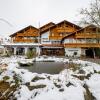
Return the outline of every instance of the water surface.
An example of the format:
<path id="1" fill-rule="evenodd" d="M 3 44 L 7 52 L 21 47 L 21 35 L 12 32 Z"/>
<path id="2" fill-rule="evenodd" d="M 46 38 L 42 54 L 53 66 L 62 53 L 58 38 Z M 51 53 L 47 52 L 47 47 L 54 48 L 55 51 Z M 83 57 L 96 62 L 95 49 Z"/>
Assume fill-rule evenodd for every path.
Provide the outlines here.
<path id="1" fill-rule="evenodd" d="M 44 73 L 53 74 L 57 74 L 64 69 L 64 63 L 62 62 L 34 62 L 33 66 L 28 67 L 24 67 L 24 68 L 30 70 L 28 71 L 39 73 L 39 74 Z"/>

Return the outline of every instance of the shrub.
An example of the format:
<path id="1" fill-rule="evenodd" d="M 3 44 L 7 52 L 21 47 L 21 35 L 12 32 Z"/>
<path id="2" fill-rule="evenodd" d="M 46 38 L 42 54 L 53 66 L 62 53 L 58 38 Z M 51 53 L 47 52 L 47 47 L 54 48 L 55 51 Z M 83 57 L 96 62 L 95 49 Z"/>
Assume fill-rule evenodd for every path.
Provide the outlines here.
<path id="1" fill-rule="evenodd" d="M 75 63 L 71 62 L 68 64 L 68 68 L 73 70 L 74 71 L 81 69 L 80 68 L 80 64 Z"/>
<path id="2" fill-rule="evenodd" d="M 28 50 L 28 52 L 26 54 L 27 58 L 30 59 L 36 56 L 36 51 L 34 50 Z"/>
<path id="3" fill-rule="evenodd" d="M 3 56 L 8 57 L 9 57 L 13 54 L 12 53 L 11 51 L 6 51 L 6 54 Z"/>

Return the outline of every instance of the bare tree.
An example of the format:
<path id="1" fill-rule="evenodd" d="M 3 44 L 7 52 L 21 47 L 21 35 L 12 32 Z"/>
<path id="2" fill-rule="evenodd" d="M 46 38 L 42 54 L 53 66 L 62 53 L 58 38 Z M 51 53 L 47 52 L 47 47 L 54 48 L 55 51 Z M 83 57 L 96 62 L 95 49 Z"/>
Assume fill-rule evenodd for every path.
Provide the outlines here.
<path id="1" fill-rule="evenodd" d="M 88 24 L 94 24 L 98 26 L 99 28 L 100 26 L 100 0 L 92 0 L 89 6 L 89 8 L 82 8 L 80 12 L 81 15 L 83 15 L 82 18 L 81 23 Z"/>

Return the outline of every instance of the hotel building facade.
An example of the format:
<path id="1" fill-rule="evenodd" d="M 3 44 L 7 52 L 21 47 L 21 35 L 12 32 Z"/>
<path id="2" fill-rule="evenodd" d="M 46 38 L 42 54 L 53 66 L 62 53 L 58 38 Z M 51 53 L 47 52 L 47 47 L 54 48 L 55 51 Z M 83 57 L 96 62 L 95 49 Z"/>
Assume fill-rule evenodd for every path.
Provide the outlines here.
<path id="1" fill-rule="evenodd" d="M 94 25 L 90 25 L 84 28 L 83 28 L 68 21 L 65 20 L 56 24 L 52 22 L 48 23 L 45 25 L 39 28 L 38 28 L 31 26 L 31 25 L 10 35 L 11 39 L 9 43 L 3 43 L 0 45 L 4 46 L 4 53 L 8 50 L 9 50 L 15 55 L 25 55 L 28 51 L 29 50 L 35 50 L 37 55 L 41 55 L 56 56 L 71 56 L 75 55 L 79 57 L 82 56 L 92 56 L 93 54 L 93 49 L 98 48 L 100 48 L 100 29 Z"/>

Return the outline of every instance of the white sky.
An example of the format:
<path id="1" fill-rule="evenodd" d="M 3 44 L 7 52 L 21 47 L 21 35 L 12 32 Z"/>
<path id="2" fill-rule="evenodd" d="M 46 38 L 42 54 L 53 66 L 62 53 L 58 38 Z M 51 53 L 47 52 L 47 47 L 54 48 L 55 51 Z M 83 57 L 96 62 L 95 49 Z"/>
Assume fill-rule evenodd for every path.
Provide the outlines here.
<path id="1" fill-rule="evenodd" d="M 40 26 L 45 24 L 51 21 L 55 22 L 55 23 L 59 22 L 63 20 L 67 20 L 73 22 L 80 20 L 79 9 L 84 7 L 88 7 L 90 0 L 0 0 L 0 18 L 2 18 L 6 20 L 12 24 L 13 25 L 12 27 L 10 26 L 6 23 L 0 20 L 0 35 L 12 34 L 12 32 L 15 32 L 22 28 L 27 26 L 28 25 L 32 25 L 36 27 L 39 27 L 39 23 L 40 21 Z"/>

